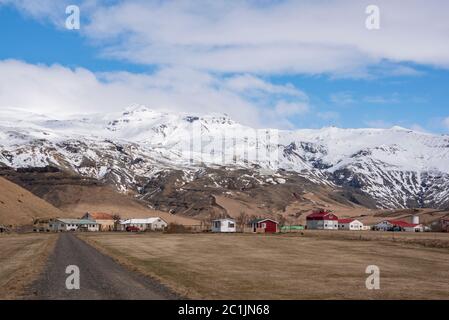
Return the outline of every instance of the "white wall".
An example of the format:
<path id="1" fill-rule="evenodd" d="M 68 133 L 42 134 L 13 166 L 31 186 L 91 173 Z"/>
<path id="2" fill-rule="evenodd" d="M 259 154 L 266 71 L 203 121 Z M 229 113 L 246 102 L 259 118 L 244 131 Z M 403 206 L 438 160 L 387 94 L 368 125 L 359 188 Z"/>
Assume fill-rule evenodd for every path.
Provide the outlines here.
<path id="1" fill-rule="evenodd" d="M 50 221 L 49 224 L 49 229 L 53 231 L 76 231 L 80 229 L 80 228 L 79 224 L 68 224 L 61 221 Z M 94 232 L 99 231 L 99 226 L 100 225 L 92 223 L 94 224 L 88 224 L 87 230 L 90 231 Z"/>
<path id="2" fill-rule="evenodd" d="M 234 220 L 226 219 L 222 219 L 224 220 L 213 221 L 212 224 L 212 232 L 236 232 L 236 224 Z M 219 225 L 218 223 L 219 221 Z"/>
<path id="3" fill-rule="evenodd" d="M 164 220 L 160 219 L 162 220 L 156 221 L 148 225 L 147 228 L 151 230 L 161 230 L 165 229 L 168 225 L 167 224 Z"/>
<path id="4" fill-rule="evenodd" d="M 160 219 L 155 221 L 151 223 L 127 223 L 125 224 L 121 223 L 118 230 L 125 231 L 128 226 L 131 226 L 136 227 L 140 229 L 140 231 L 153 230 L 161 230 L 165 229 L 168 225 L 164 220 Z"/>
<path id="5" fill-rule="evenodd" d="M 334 220 L 307 220 L 307 229 L 328 230 L 338 230 L 338 221 Z"/>
<path id="6" fill-rule="evenodd" d="M 356 231 L 363 230 L 363 223 L 357 220 L 355 220 L 349 223 L 339 223 L 339 229 L 342 230 L 349 230 Z"/>
<path id="7" fill-rule="evenodd" d="M 375 225 L 375 228 L 381 231 L 388 231 L 392 226 L 389 222 L 385 221 L 383 221 Z"/>

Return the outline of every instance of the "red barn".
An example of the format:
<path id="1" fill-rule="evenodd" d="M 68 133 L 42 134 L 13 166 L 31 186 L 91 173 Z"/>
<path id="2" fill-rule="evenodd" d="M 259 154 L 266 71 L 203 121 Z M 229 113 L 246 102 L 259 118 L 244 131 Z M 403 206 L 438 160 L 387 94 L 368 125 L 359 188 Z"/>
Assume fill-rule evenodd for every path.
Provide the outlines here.
<path id="1" fill-rule="evenodd" d="M 250 225 L 253 232 L 276 233 L 278 230 L 278 222 L 274 220 L 270 219 L 256 219 L 249 222 Z"/>
<path id="2" fill-rule="evenodd" d="M 338 230 L 338 217 L 334 214 L 329 212 L 323 211 L 316 211 L 306 217 L 307 225 L 307 229 L 334 230 Z"/>

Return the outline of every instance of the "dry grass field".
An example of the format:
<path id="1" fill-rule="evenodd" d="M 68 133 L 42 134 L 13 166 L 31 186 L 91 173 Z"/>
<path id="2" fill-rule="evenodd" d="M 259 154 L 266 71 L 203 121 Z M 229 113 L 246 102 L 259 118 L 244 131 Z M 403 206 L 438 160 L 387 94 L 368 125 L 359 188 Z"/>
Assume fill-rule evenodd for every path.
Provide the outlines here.
<path id="1" fill-rule="evenodd" d="M 24 288 L 32 282 L 40 273 L 45 265 L 48 255 L 52 250 L 57 237 L 55 234 L 4 234 L 0 236 L 0 299 L 16 299 L 22 296 Z"/>
<path id="2" fill-rule="evenodd" d="M 334 233 L 309 231 L 302 234 L 270 235 L 236 234 L 131 234 L 121 233 L 111 234 L 82 234 L 80 237 L 134 270 L 153 276 L 185 296 L 192 298 L 225 299 L 449 299 L 449 263 L 449 234 L 395 234 L 394 241 L 391 233 L 365 232 L 360 240 L 360 233 L 344 232 Z M 381 272 L 380 290 L 367 290 L 365 286 L 366 277 L 365 270 L 368 265 L 377 265 Z"/>

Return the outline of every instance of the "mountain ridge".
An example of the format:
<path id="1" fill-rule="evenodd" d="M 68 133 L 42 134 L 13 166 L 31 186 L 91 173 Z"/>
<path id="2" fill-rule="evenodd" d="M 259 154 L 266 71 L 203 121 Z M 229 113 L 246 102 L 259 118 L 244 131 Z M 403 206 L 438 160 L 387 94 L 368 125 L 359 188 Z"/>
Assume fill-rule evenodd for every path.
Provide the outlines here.
<path id="1" fill-rule="evenodd" d="M 240 181 L 247 175 L 252 177 L 253 183 L 262 186 L 283 184 L 294 176 L 306 179 L 315 185 L 333 188 L 339 192 L 359 192 L 372 199 L 377 208 L 449 208 L 449 136 L 418 132 L 400 127 L 393 127 L 389 129 L 343 129 L 332 127 L 317 129 L 280 130 L 272 129 L 255 129 L 239 124 L 225 115 L 194 115 L 156 111 L 143 106 L 137 106 L 121 112 L 80 116 L 59 120 L 52 117 L 25 115 L 8 111 L 0 114 L 0 164 L 15 168 L 53 166 L 108 183 L 122 192 L 133 190 L 143 198 L 151 199 L 151 194 L 157 194 L 163 186 L 154 182 L 159 176 L 176 171 L 183 172 L 172 181 L 170 188 L 180 190 L 203 171 L 222 170 L 220 174 L 213 172 L 208 179 L 213 177 L 221 193 L 225 193 L 229 183 L 226 170 L 244 170 L 242 177 L 231 177 Z M 224 177 L 222 186 L 216 177 Z"/>

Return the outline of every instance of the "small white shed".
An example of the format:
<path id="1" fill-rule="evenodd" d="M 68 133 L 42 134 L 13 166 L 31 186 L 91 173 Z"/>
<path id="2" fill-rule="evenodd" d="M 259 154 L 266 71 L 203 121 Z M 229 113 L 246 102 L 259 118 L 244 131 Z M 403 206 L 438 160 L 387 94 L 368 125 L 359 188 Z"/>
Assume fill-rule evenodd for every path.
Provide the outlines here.
<path id="1" fill-rule="evenodd" d="M 236 225 L 235 220 L 226 218 L 228 219 L 221 219 L 213 220 L 212 223 L 212 232 L 223 233 L 231 233 L 236 232 Z"/>

